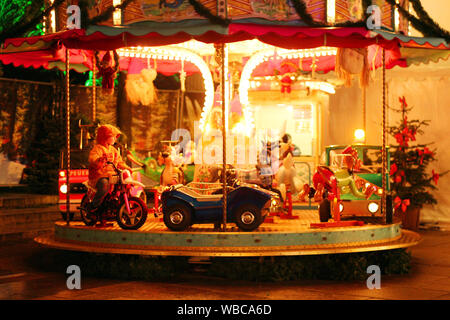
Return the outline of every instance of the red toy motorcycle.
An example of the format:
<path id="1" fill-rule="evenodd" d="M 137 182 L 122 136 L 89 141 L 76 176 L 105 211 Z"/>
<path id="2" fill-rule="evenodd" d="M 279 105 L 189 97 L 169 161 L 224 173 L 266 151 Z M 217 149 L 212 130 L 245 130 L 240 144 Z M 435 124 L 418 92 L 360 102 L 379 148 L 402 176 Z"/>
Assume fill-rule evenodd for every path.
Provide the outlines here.
<path id="1" fill-rule="evenodd" d="M 79 208 L 82 220 L 87 226 L 93 226 L 98 222 L 115 220 L 122 229 L 133 230 L 139 229 L 145 222 L 147 218 L 148 209 L 146 203 L 141 199 L 131 195 L 131 189 L 135 186 L 145 187 L 142 183 L 133 179 L 129 170 L 119 170 L 112 162 L 107 162 L 113 166 L 117 174 L 118 183 L 110 183 L 110 190 L 105 196 L 98 210 L 94 213 L 90 213 L 88 209 L 88 205 L 93 199 L 97 190 L 89 186 L 88 189 L 82 200 Z"/>

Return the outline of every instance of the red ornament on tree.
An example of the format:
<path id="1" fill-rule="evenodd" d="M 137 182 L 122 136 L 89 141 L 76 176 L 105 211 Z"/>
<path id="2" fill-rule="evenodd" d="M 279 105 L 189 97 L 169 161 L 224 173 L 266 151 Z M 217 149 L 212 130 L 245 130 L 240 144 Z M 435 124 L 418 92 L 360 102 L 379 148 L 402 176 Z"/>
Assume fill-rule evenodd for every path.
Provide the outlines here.
<path id="1" fill-rule="evenodd" d="M 403 200 L 399 197 L 397 196 L 394 201 L 394 209 L 396 209 L 401 208 L 402 212 L 405 212 L 410 204 L 410 200 L 408 199 Z"/>

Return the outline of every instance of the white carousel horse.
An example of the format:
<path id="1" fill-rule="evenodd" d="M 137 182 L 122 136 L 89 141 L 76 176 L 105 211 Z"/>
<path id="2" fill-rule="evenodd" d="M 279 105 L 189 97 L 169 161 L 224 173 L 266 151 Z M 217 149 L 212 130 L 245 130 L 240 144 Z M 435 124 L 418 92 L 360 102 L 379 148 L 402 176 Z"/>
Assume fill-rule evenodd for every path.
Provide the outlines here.
<path id="1" fill-rule="evenodd" d="M 293 157 L 291 153 L 287 153 L 289 154 L 282 160 L 282 164 L 276 174 L 276 180 L 278 185 L 278 189 L 279 189 L 284 199 L 286 199 L 286 194 L 289 190 L 293 196 L 297 195 L 301 191 L 303 187 L 301 182 L 297 175 L 294 165 Z"/>

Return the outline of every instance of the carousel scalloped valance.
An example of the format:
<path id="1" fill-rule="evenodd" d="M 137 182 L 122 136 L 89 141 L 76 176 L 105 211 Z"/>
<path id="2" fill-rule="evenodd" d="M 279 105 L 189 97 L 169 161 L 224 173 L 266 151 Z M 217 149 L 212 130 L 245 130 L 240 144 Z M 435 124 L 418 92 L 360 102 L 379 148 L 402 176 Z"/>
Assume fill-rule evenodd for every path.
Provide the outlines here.
<path id="1" fill-rule="evenodd" d="M 257 39 L 266 44 L 287 49 L 306 49 L 324 46 L 342 48 L 369 48 L 369 60 L 371 68 L 381 66 L 381 47 L 387 50 L 387 68 L 398 66 L 404 67 L 416 63 L 425 63 L 439 59 L 446 59 L 450 53 L 450 45 L 442 38 L 430 38 L 410 37 L 385 31 L 372 31 L 365 28 L 347 27 L 334 28 L 324 27 L 315 28 L 300 26 L 290 23 L 286 24 L 272 23 L 254 23 L 234 22 L 226 27 L 211 24 L 205 20 L 190 20 L 170 23 L 147 22 L 138 26 L 118 27 L 92 26 L 87 29 L 69 30 L 47 35 L 24 38 L 7 39 L 1 48 L 0 60 L 5 64 L 12 64 L 16 66 L 54 68 L 62 65 L 65 61 L 64 49 L 69 47 L 71 68 L 80 71 L 92 70 L 92 50 L 102 51 L 134 46 L 160 46 L 178 44 L 192 39 L 205 43 L 233 43 L 239 41 Z M 327 72 L 334 69 L 333 61 L 328 59 L 326 63 L 317 65 L 316 71 Z M 171 70 L 167 74 L 176 72 L 179 66 L 172 63 Z M 186 73 L 196 72 L 187 67 Z M 122 60 L 121 65 L 130 64 Z"/>

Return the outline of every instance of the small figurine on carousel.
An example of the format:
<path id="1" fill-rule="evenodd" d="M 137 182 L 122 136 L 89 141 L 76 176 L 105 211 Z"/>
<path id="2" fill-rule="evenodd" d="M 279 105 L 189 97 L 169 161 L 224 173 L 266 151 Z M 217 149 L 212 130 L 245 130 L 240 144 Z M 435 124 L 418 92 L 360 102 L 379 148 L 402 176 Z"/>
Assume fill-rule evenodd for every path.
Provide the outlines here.
<path id="1" fill-rule="evenodd" d="M 160 179 L 160 185 L 164 187 L 179 184 L 184 184 L 184 174 L 182 170 L 178 166 L 178 161 L 173 162 L 176 156 L 173 147 L 169 147 L 159 154 L 158 161 L 159 165 L 163 165 L 165 166 L 161 174 Z"/>
<path id="2" fill-rule="evenodd" d="M 291 219 L 294 218 L 299 218 L 292 215 L 292 195 L 297 196 L 302 189 L 302 186 L 300 180 L 297 175 L 293 157 L 293 150 L 294 148 L 291 141 L 291 138 L 289 134 L 285 134 L 282 138 L 280 145 L 280 159 L 281 165 L 275 177 L 276 177 L 277 187 L 280 191 L 284 200 L 285 198 L 285 208 L 289 211 L 284 217 Z"/>
<path id="3" fill-rule="evenodd" d="M 114 57 L 114 66 L 111 65 L 111 56 L 109 51 L 107 51 L 100 61 L 98 54 L 100 54 L 96 50 L 95 55 L 96 65 L 98 69 L 98 77 L 102 77 L 102 87 L 104 92 L 108 94 L 113 94 L 114 88 L 114 82 L 116 74 L 119 69 L 119 57 L 116 51 L 113 51 Z"/>

